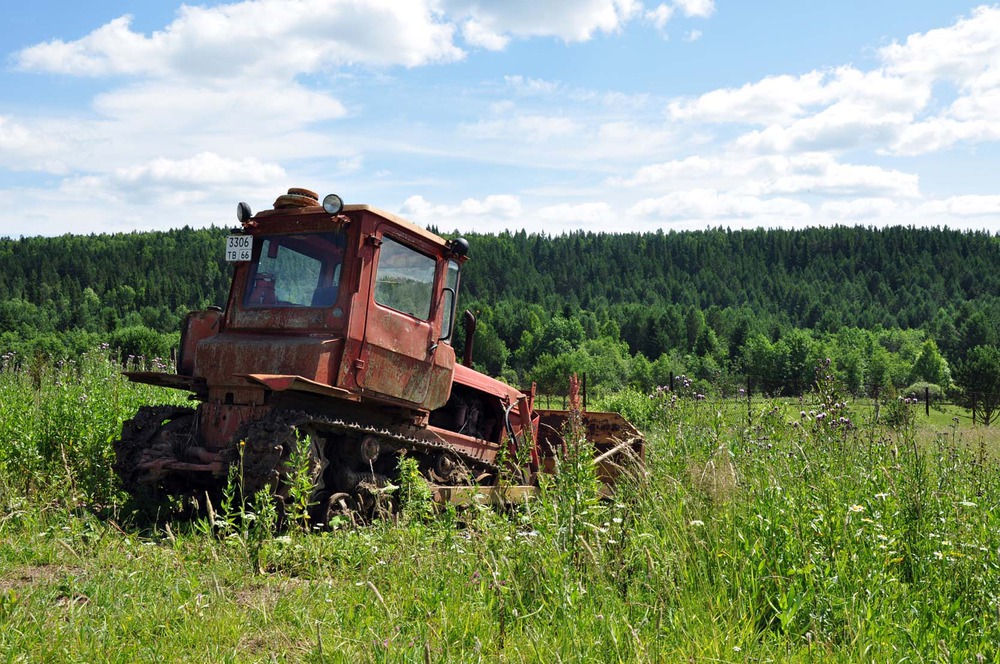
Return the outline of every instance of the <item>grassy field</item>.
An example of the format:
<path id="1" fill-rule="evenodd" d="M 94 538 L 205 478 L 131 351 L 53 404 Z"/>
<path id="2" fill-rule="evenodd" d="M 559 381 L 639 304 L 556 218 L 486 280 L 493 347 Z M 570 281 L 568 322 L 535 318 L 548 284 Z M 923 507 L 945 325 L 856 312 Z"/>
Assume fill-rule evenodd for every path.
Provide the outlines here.
<path id="1" fill-rule="evenodd" d="M 110 442 L 139 404 L 180 400 L 183 395 L 127 384 L 116 375 L 120 368 L 95 353 L 60 367 L 0 365 L 0 652 L 6 661 L 304 661 L 308 662 L 635 661 L 996 661 L 1000 654 L 1000 481 L 996 432 L 898 402 L 857 409 L 827 384 L 801 401 L 716 402 L 668 392 L 619 399 L 648 432 L 648 477 L 622 486 L 616 501 L 599 502 L 587 466 L 574 464 L 533 503 L 502 512 L 484 508 L 428 514 L 415 499 L 396 521 L 323 533 L 272 532 L 266 510 L 241 515 L 221 508 L 214 526 L 206 519 L 162 519 L 153 525 L 130 516 L 111 471 Z"/>

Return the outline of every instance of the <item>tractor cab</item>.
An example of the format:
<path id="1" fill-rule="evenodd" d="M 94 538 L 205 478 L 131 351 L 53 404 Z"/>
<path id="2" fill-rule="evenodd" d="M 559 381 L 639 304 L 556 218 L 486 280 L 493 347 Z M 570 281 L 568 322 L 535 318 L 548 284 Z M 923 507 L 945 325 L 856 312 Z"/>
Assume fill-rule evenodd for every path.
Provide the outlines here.
<path id="1" fill-rule="evenodd" d="M 456 360 L 452 344 L 460 271 L 469 245 L 463 240 L 447 241 L 407 221 L 367 205 L 343 205 L 337 196 L 328 196 L 322 207 L 314 193 L 294 188 L 277 199 L 273 209 L 252 214 L 242 202 L 237 210 L 242 226 L 227 239 L 227 258 L 235 267 L 229 298 L 224 312 L 192 312 L 185 327 L 179 369 L 208 386 L 207 402 L 263 402 L 262 390 L 274 391 L 293 377 L 342 392 L 411 410 L 429 411 L 444 405 L 449 397 Z"/>

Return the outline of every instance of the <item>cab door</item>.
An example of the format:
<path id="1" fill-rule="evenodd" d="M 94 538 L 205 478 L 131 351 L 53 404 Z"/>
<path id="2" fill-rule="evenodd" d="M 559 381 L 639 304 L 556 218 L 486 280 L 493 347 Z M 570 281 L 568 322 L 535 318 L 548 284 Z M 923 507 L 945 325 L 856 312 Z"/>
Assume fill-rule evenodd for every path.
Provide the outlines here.
<path id="1" fill-rule="evenodd" d="M 435 318 L 440 318 L 442 289 L 439 284 L 438 259 L 382 231 L 376 231 L 377 263 L 373 272 L 361 357 L 363 368 L 358 373 L 358 384 L 365 390 L 392 397 L 429 409 L 443 405 L 448 397 L 455 362 L 453 350 L 450 345 L 438 343 L 440 323 L 435 324 Z"/>

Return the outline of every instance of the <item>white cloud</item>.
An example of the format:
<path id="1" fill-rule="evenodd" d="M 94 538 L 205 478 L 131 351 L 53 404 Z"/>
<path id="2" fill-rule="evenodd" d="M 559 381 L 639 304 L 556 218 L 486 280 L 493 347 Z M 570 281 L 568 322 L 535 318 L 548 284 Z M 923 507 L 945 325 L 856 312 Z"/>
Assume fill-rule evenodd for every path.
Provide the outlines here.
<path id="1" fill-rule="evenodd" d="M 737 89 L 720 89 L 711 91 L 693 99 L 683 99 L 671 102 L 667 110 L 673 120 L 691 122 L 725 123 L 740 122 L 758 124 L 785 121 L 803 115 L 808 106 L 830 99 L 830 94 L 825 90 L 823 73 L 814 71 L 802 76 L 792 76 L 786 75 L 767 77 L 756 83 L 749 83 Z"/>
<path id="2" fill-rule="evenodd" d="M 492 42 L 509 36 L 521 38 L 528 37 L 556 37 L 567 42 L 588 41 L 598 32 L 609 33 L 620 31 L 626 23 L 641 12 L 642 6 L 638 0 L 548 0 L 542 3 L 535 0 L 444 0 L 443 7 L 446 13 L 455 20 L 465 20 L 474 24 L 473 38 L 486 34 Z M 471 45 L 484 46 L 474 40 Z"/>
<path id="3" fill-rule="evenodd" d="M 933 201 L 926 202 L 917 209 L 920 216 L 936 217 L 946 224 L 948 219 L 955 217 L 965 218 L 986 216 L 996 219 L 1000 216 L 1000 195 L 961 195 Z"/>
<path id="4" fill-rule="evenodd" d="M 711 16 L 715 10 L 714 0 L 675 0 L 674 5 L 683 12 L 685 16 L 706 18 Z"/>
<path id="5" fill-rule="evenodd" d="M 845 164 L 838 162 L 832 155 L 824 153 L 806 153 L 792 156 L 775 155 L 763 157 L 748 157 L 744 155 L 731 155 L 712 157 L 697 156 L 641 167 L 629 178 L 609 178 L 608 185 L 629 188 L 639 187 L 671 190 L 709 186 L 736 194 L 760 196 L 800 194 L 832 196 L 860 196 L 871 197 L 887 195 L 910 198 L 919 197 L 919 179 L 916 175 L 869 165 Z"/>
<path id="6" fill-rule="evenodd" d="M 462 25 L 462 34 L 465 41 L 472 46 L 476 46 L 493 51 L 499 51 L 504 49 L 510 41 L 509 37 L 495 32 L 487 28 L 477 20 L 469 19 Z"/>
<path id="7" fill-rule="evenodd" d="M 0 166 L 9 168 L 33 170 L 54 173 L 64 173 L 67 166 L 57 157 L 64 146 L 57 135 L 40 127 L 29 127 L 5 116 L 0 116 Z"/>
<path id="8" fill-rule="evenodd" d="M 725 224 L 732 221 L 751 221 L 761 225 L 776 225 L 792 222 L 805 223 L 812 218 L 812 209 L 807 203 L 789 198 L 775 198 L 765 199 L 749 195 L 740 195 L 708 189 L 694 189 L 686 191 L 674 192 L 660 197 L 640 200 L 627 209 L 630 216 L 667 221 L 691 221 L 710 224 Z"/>
<path id="9" fill-rule="evenodd" d="M 533 216 L 544 223 L 543 228 L 549 229 L 555 227 L 562 229 L 584 226 L 594 226 L 600 231 L 607 231 L 616 227 L 621 221 L 615 210 L 607 202 L 589 202 L 576 204 L 561 204 L 542 207 Z"/>
<path id="10" fill-rule="evenodd" d="M 646 20 L 652 23 L 658 30 L 663 30 L 674 14 L 674 7 L 663 3 L 662 3 L 645 13 Z"/>
<path id="11" fill-rule="evenodd" d="M 147 163 L 116 169 L 106 174 L 73 176 L 66 179 L 59 186 L 58 195 L 89 207 L 97 203 L 119 206 L 145 206 L 149 209 L 175 208 L 181 206 L 215 200 L 236 201 L 241 192 L 265 190 L 269 192 L 278 190 L 278 184 L 288 180 L 284 169 L 274 164 L 266 164 L 253 157 L 227 158 L 208 151 L 183 160 L 156 158 Z"/>
<path id="12" fill-rule="evenodd" d="M 831 222 L 847 224 L 862 222 L 880 221 L 893 218 L 894 214 L 900 209 L 900 205 L 891 199 L 879 198 L 859 198 L 851 200 L 840 200 L 826 201 L 820 205 L 821 216 Z"/>
<path id="13" fill-rule="evenodd" d="M 237 183 L 248 186 L 261 186 L 285 178 L 285 170 L 275 164 L 265 164 L 253 157 L 245 157 L 241 159 L 225 158 L 211 152 L 205 152 L 185 160 L 175 160 L 163 158 L 156 159 L 147 164 L 119 169 L 115 173 L 115 180 L 124 184 L 146 186 L 154 185 L 191 186 L 201 186 Z"/>
<path id="14" fill-rule="evenodd" d="M 983 5 L 972 10 L 971 15 L 960 19 L 954 25 L 911 35 L 902 44 L 895 42 L 879 50 L 888 74 L 904 77 L 916 77 L 929 81 L 950 80 L 963 85 L 972 83 L 984 77 L 996 76 L 1000 53 L 1000 7 Z"/>
<path id="15" fill-rule="evenodd" d="M 460 59 L 465 55 L 453 42 L 454 26 L 439 20 L 426 1 L 396 2 L 389 0 L 332 3 L 322 0 L 252 0 L 209 7 L 182 6 L 175 20 L 164 29 L 147 36 L 131 30 L 131 16 L 119 17 L 75 42 L 55 40 L 24 49 L 16 55 L 15 61 L 23 70 L 82 75 L 126 74 L 159 77 L 174 74 L 183 78 L 262 77 L 289 78 L 297 73 L 321 71 L 324 67 L 352 64 L 411 67 Z"/>
<path id="16" fill-rule="evenodd" d="M 310 90 L 296 83 L 274 84 L 262 80 L 251 87 L 239 83 L 205 83 L 193 86 L 156 81 L 138 84 L 99 95 L 94 99 L 94 108 L 103 115 L 137 132 L 152 129 L 162 132 L 193 133 L 197 135 L 220 132 L 224 134 L 243 133 L 251 137 L 265 127 L 268 133 L 289 131 L 315 122 L 343 117 L 347 112 L 342 103 L 321 92 Z"/>
<path id="17" fill-rule="evenodd" d="M 760 153 L 827 149 L 844 150 L 865 146 L 888 154 L 915 155 L 947 149 L 959 142 L 972 143 L 997 140 L 1000 135 L 1000 12 L 1000 7 L 981 7 L 951 26 L 914 35 L 877 51 L 882 65 L 868 73 L 849 66 L 795 76 L 773 76 L 735 88 L 714 90 L 693 98 L 669 102 L 667 112 L 673 120 L 690 123 L 748 124 L 761 125 L 738 139 L 739 148 Z M 955 100 L 935 96 L 935 91 L 954 89 Z M 933 103 L 947 103 L 939 111 Z"/>
<path id="18" fill-rule="evenodd" d="M 518 197 L 511 195 L 489 195 L 482 199 L 467 198 L 457 205 L 434 205 L 419 195 L 414 195 L 405 200 L 400 210 L 400 214 L 419 225 L 435 225 L 440 229 L 460 228 L 467 231 L 494 232 L 511 227 L 521 227 L 516 221 L 522 217 L 522 206 Z"/>
<path id="19" fill-rule="evenodd" d="M 560 85 L 553 81 L 549 81 L 537 78 L 525 77 L 521 75 L 508 75 L 504 77 L 504 82 L 519 95 L 547 95 L 552 94 L 560 90 Z"/>
<path id="20" fill-rule="evenodd" d="M 662 2 L 654 7 L 643 12 L 643 18 L 654 26 L 666 37 L 666 26 L 676 16 L 678 12 L 687 17 L 707 18 L 713 14 L 715 10 L 714 0 L 675 0 L 671 3 Z M 690 30 L 685 33 L 684 40 L 688 42 L 693 42 L 700 38 L 702 34 L 700 30 Z"/>

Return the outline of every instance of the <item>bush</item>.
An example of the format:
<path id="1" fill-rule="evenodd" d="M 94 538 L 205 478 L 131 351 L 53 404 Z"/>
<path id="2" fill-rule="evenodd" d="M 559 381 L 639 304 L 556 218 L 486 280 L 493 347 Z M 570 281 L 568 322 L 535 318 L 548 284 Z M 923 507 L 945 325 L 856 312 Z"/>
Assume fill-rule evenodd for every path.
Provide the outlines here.
<path id="1" fill-rule="evenodd" d="M 902 395 L 923 400 L 928 393 L 932 400 L 939 400 L 943 398 L 945 391 L 941 386 L 923 381 L 918 381 L 907 387 L 901 391 Z"/>
<path id="2" fill-rule="evenodd" d="M 151 358 L 169 358 L 172 350 L 176 345 L 176 334 L 163 334 L 142 325 L 134 325 L 121 328 L 113 332 L 110 337 L 110 345 L 125 358 L 129 356 Z"/>

